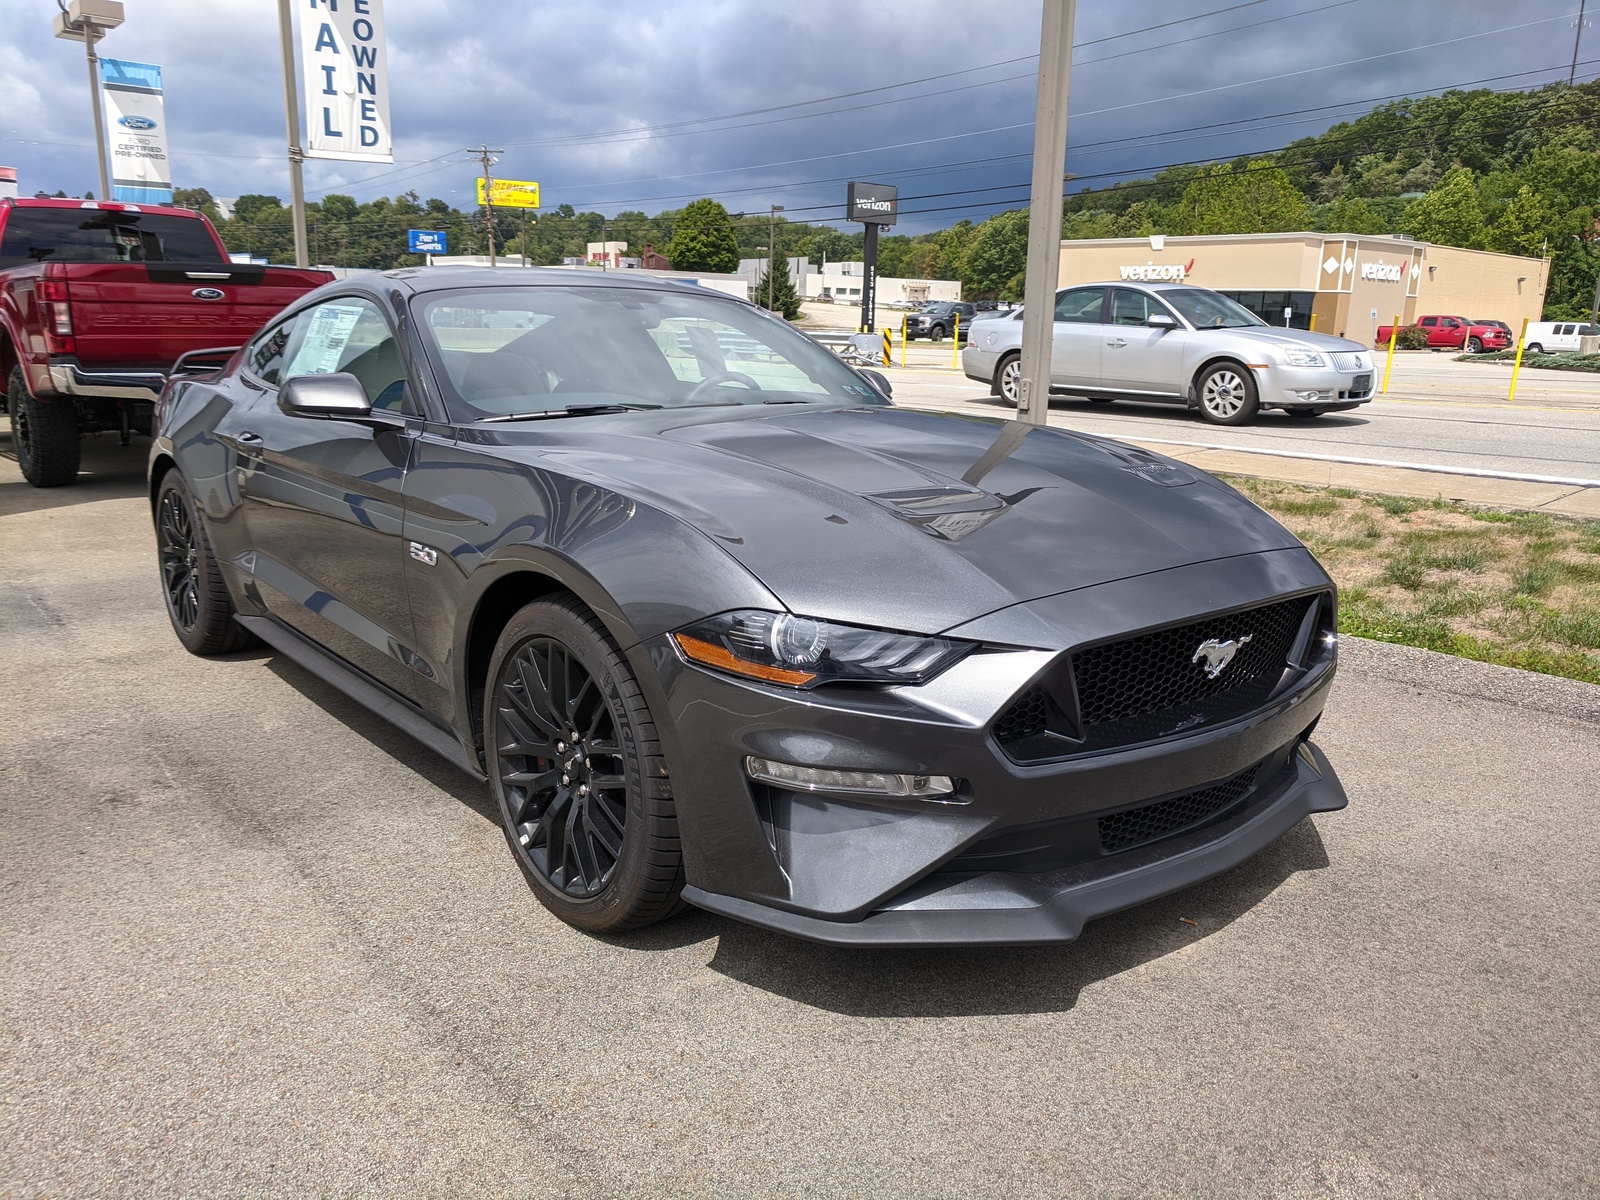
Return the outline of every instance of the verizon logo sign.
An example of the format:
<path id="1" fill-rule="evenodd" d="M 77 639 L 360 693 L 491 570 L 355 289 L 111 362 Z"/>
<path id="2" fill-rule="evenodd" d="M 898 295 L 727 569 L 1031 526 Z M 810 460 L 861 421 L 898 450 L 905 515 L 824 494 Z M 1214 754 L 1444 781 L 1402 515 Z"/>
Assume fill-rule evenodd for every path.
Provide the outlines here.
<path id="1" fill-rule="evenodd" d="M 1191 259 L 1187 264 L 1157 264 L 1152 261 L 1142 264 L 1124 265 L 1120 267 L 1120 278 L 1126 281 L 1182 281 L 1193 267 L 1195 260 Z"/>
<path id="2" fill-rule="evenodd" d="M 1387 264 L 1380 260 L 1375 262 L 1363 262 L 1360 266 L 1360 277 L 1364 280 L 1375 281 L 1398 282 L 1402 279 L 1403 267 L 1399 264 Z"/>

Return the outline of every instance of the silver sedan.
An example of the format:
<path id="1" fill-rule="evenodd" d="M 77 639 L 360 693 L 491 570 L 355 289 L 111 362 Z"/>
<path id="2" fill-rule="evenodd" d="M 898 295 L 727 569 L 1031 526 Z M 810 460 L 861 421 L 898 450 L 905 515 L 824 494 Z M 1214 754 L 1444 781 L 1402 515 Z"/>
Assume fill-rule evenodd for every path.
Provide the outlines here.
<path id="1" fill-rule="evenodd" d="M 1302 418 L 1354 407 L 1372 400 L 1376 375 L 1372 354 L 1361 344 L 1335 336 L 1271 326 L 1219 292 L 1178 284 L 1102 284 L 1064 288 L 1056 296 L 1051 375 L 1051 394 L 1076 395 L 1103 402 L 1120 398 L 1183 404 L 1214 424 L 1237 425 L 1250 421 L 1261 408 L 1277 408 Z M 1021 314 L 976 324 L 961 355 L 966 376 L 990 385 L 992 392 L 1015 403 L 1020 383 Z"/>

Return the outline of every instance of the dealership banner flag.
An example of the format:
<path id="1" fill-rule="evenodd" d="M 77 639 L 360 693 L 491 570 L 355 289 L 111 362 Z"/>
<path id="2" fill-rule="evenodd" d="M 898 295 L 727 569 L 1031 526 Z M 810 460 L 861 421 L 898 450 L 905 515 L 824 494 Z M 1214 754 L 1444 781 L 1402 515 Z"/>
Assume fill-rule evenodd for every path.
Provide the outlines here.
<path id="1" fill-rule="evenodd" d="M 306 122 L 306 157 L 393 163 L 386 47 L 381 0 L 300 0 L 301 18 L 299 39 Z"/>
<path id="2" fill-rule="evenodd" d="M 99 63 L 102 90 L 110 147 L 113 196 L 103 198 L 136 203 L 170 203 L 173 197 L 165 125 L 161 70 L 158 65 L 102 58 Z"/>

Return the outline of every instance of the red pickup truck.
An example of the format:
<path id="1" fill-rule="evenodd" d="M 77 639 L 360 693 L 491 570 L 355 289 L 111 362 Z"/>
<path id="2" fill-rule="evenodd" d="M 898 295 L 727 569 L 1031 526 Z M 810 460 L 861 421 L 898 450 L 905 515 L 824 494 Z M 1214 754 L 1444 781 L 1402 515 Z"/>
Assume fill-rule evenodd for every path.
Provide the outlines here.
<path id="1" fill-rule="evenodd" d="M 329 272 L 231 263 L 217 232 L 201 214 L 185 209 L 69 199 L 5 199 L 0 199 L 0 378 L 5 381 L 3 406 L 10 416 L 13 445 L 26 480 L 39 488 L 69 484 L 77 477 L 81 434 L 115 430 L 126 446 L 133 431 L 148 435 L 155 403 L 170 372 L 208 359 L 216 366 L 287 303 L 333 278 Z"/>
<path id="2" fill-rule="evenodd" d="M 1503 350 L 1510 344 L 1510 338 L 1506 330 L 1496 325 L 1470 321 L 1462 317 L 1447 315 L 1430 315 L 1420 318 L 1416 325 L 1427 336 L 1429 349 L 1463 349 L 1468 353 Z M 1380 348 L 1387 347 L 1392 327 L 1385 325 L 1378 328 L 1375 344 Z"/>

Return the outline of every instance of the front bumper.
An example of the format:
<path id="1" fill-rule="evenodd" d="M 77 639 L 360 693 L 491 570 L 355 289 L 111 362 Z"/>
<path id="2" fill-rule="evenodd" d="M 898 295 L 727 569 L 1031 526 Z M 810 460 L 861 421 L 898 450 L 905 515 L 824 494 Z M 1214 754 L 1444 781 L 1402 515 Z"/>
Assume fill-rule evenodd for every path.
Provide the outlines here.
<path id="1" fill-rule="evenodd" d="M 1338 410 L 1353 408 L 1371 401 L 1375 395 L 1378 376 L 1376 366 L 1353 371 L 1343 371 L 1332 368 L 1295 368 L 1273 364 L 1257 371 L 1259 400 L 1262 408 Z"/>
<path id="2" fill-rule="evenodd" d="M 1007 945 L 1073 941 L 1087 921 L 1153 900 L 1215 876 L 1247 860 L 1313 813 L 1344 809 L 1348 799 L 1322 752 L 1308 741 L 1297 742 L 1275 787 L 1218 823 L 1088 867 L 1049 875 L 987 874 L 936 875 L 856 923 L 833 922 L 687 886 L 683 894 L 687 901 L 714 913 L 818 943 L 854 947 L 923 947 L 937 945 Z"/>

